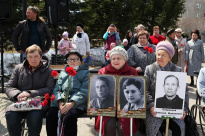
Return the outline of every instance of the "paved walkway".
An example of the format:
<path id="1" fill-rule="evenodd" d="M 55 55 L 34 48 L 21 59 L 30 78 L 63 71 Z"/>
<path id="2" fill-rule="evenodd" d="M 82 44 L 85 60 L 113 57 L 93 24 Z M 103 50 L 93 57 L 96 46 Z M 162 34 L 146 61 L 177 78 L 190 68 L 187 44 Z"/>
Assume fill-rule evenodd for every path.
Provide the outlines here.
<path id="1" fill-rule="evenodd" d="M 78 136 L 96 136 L 100 135 L 94 130 L 94 118 L 91 119 L 87 118 L 81 118 L 79 119 L 78 120 Z M 0 136 L 8 136 L 7 125 L 6 127 L 5 113 L 4 109 L 0 108 Z M 195 95 L 196 87 L 189 87 L 189 107 L 191 108 L 192 105 L 195 104 Z M 45 119 L 43 121 L 43 126 L 41 132 L 41 136 L 46 136 Z M 0 104 L 5 101 L 7 97 L 6 96 L 4 93 L 0 93 Z M 187 77 L 187 83 L 190 83 L 190 79 L 191 78 Z"/>

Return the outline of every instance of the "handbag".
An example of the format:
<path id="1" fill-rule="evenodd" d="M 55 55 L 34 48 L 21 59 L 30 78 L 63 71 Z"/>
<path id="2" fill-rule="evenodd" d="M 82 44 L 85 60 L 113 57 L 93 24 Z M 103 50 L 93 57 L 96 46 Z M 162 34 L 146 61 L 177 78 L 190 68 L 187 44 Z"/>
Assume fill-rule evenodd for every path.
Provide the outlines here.
<path id="1" fill-rule="evenodd" d="M 188 108 L 188 112 L 184 120 L 185 124 L 185 128 L 186 126 L 185 131 L 185 136 L 199 136 L 199 133 L 197 128 L 197 124 L 189 109 Z"/>

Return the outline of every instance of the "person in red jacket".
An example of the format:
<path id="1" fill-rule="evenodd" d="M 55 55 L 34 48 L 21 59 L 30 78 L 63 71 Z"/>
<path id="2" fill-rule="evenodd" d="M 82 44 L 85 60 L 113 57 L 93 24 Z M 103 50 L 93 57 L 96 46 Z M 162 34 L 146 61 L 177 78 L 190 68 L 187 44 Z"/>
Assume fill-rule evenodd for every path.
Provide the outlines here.
<path id="1" fill-rule="evenodd" d="M 126 61 L 128 60 L 128 56 L 126 50 L 121 47 L 117 46 L 112 49 L 109 54 L 110 56 L 111 63 L 104 67 L 99 70 L 98 74 L 120 75 L 131 75 L 138 76 L 138 74 L 135 68 L 130 67 Z M 102 129 L 102 134 L 105 136 L 115 136 L 116 134 L 116 127 L 119 136 L 123 136 L 122 135 L 126 136 L 130 136 L 130 118 L 125 118 L 109 117 L 103 116 Z M 133 133 L 136 133 L 138 129 L 139 125 L 139 120 L 137 119 L 133 119 Z M 100 127 L 100 116 L 97 116 L 95 119 L 95 128 L 99 133 Z M 117 127 L 116 126 L 117 123 Z"/>
<path id="2" fill-rule="evenodd" d="M 150 37 L 152 44 L 156 45 L 161 41 L 165 41 L 165 37 L 159 34 L 160 30 L 159 32 L 159 26 L 154 26 L 153 29 L 153 35 L 151 36 Z"/>

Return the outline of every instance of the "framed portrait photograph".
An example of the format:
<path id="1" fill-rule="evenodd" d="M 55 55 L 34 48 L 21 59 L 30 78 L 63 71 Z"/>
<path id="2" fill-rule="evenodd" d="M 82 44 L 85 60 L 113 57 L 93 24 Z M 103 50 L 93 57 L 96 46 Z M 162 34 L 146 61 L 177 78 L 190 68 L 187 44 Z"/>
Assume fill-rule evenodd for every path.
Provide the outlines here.
<path id="1" fill-rule="evenodd" d="M 140 76 L 121 76 L 118 81 L 119 81 L 118 87 L 117 102 L 118 100 L 117 107 L 117 117 L 128 118 L 146 118 L 146 91 L 145 82 L 145 78 Z"/>
<path id="2" fill-rule="evenodd" d="M 184 104 L 186 88 L 186 73 L 182 72 L 177 72 L 161 71 L 157 71 L 156 85 L 155 100 L 154 106 L 157 118 L 158 117 L 163 117 L 176 118 L 180 118 L 183 116 Z"/>
<path id="3" fill-rule="evenodd" d="M 116 79 L 114 76 L 108 75 L 90 74 L 89 80 L 89 84 L 88 103 L 87 115 L 102 116 L 107 116 L 114 117 L 116 113 Z"/>

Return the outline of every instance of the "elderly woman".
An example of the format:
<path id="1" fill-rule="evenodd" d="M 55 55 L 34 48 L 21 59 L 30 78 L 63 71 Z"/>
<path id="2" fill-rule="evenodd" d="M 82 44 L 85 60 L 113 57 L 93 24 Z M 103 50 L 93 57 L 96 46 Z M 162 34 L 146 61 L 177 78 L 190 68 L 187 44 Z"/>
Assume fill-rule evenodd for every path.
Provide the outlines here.
<path id="1" fill-rule="evenodd" d="M 162 41 L 157 44 L 156 51 L 156 62 L 146 67 L 145 74 L 146 79 L 147 105 L 147 110 L 146 123 L 147 121 L 146 128 L 146 134 L 149 136 L 156 136 L 161 125 L 165 120 L 161 118 L 156 118 L 156 114 L 154 111 L 155 90 L 156 84 L 156 77 L 157 71 L 165 71 L 182 72 L 182 69 L 171 62 L 171 60 L 174 55 L 175 51 L 173 47 L 169 42 L 165 41 Z M 184 107 L 184 111 L 183 116 L 179 119 L 170 119 L 170 122 L 169 127 L 172 131 L 172 135 L 177 136 L 184 136 L 185 134 L 185 124 L 183 119 L 184 119 L 188 110 L 189 100 L 188 92 L 188 88 L 186 88 L 185 102 Z"/>
<path id="2" fill-rule="evenodd" d="M 98 73 L 99 74 L 121 75 L 133 75 L 137 76 L 138 75 L 136 69 L 133 68 L 128 65 L 126 61 L 127 61 L 128 57 L 126 50 L 121 47 L 117 46 L 111 50 L 110 55 L 111 63 L 105 67 L 100 69 Z M 128 118 L 119 118 L 119 119 L 112 117 L 108 117 L 104 116 L 103 119 L 102 132 L 104 136 L 115 136 L 116 134 L 116 121 L 117 123 L 117 127 L 118 135 L 121 136 L 124 134 L 125 136 L 129 136 L 130 134 L 130 119 Z M 133 132 L 135 133 L 138 129 L 139 124 L 138 119 L 134 119 L 133 122 Z M 99 131 L 100 123 L 100 116 L 96 117 L 95 125 L 95 129 L 98 131 Z M 122 128 L 123 130 L 120 129 Z"/>
<path id="3" fill-rule="evenodd" d="M 186 44 L 186 39 L 183 38 L 181 34 L 182 34 L 182 30 L 181 28 L 177 28 L 175 31 L 176 33 L 175 38 L 176 44 L 178 47 L 178 60 L 177 65 L 181 67 L 182 69 L 182 71 L 184 71 L 185 65 L 185 53 L 187 42 Z"/>
<path id="4" fill-rule="evenodd" d="M 88 36 L 83 30 L 84 26 L 82 24 L 78 23 L 76 27 L 76 33 L 73 37 L 72 42 L 74 49 L 78 51 L 81 55 L 89 55 L 90 53 L 90 44 Z"/>
<path id="5" fill-rule="evenodd" d="M 69 65 L 65 67 L 65 70 L 62 70 L 60 74 L 53 92 L 54 96 L 55 94 L 55 99 L 52 104 L 47 114 L 46 121 L 46 125 L 47 135 L 50 136 L 56 136 L 57 134 L 58 116 L 58 112 L 60 109 L 61 114 L 64 114 L 64 119 L 63 117 L 64 125 L 64 135 L 67 136 L 76 136 L 77 134 L 77 118 L 86 112 L 88 95 L 89 72 L 87 68 L 91 61 L 89 54 L 84 63 L 84 65 L 80 65 L 82 64 L 82 57 L 77 51 L 73 50 L 66 55 L 66 56 L 68 64 Z M 70 84 L 68 79 L 69 75 L 68 72 L 65 71 L 67 67 L 72 67 L 77 73 L 73 78 L 71 82 L 71 87 L 68 91 L 68 85 Z M 65 104 L 64 105 L 63 101 L 67 92 L 69 97 L 70 96 Z"/>
<path id="6" fill-rule="evenodd" d="M 48 59 L 44 57 L 42 61 L 42 51 L 39 46 L 35 45 L 32 45 L 26 49 L 26 59 L 23 63 L 16 66 L 9 81 L 5 92 L 6 94 L 11 100 L 20 102 L 25 100 L 30 97 L 40 96 L 44 96 L 44 94 L 48 93 L 52 94 L 51 93 L 54 87 L 54 79 L 51 74 L 52 70 L 49 67 Z M 22 127 L 21 124 L 22 119 L 27 118 L 28 130 L 29 135 L 36 135 L 34 136 L 40 135 L 40 133 L 42 125 L 42 119 L 45 111 L 43 110 L 32 110 L 30 111 L 10 111 L 6 112 L 6 116 L 7 126 L 9 133 L 10 136 L 11 136 L 21 135 L 21 131 Z"/>
<path id="7" fill-rule="evenodd" d="M 200 40 L 199 30 L 195 30 L 191 32 L 192 39 L 187 43 L 186 56 L 185 61 L 186 59 L 186 61 L 187 66 L 188 64 L 187 73 L 191 78 L 191 83 L 188 85 L 193 86 L 194 84 L 194 76 L 197 76 L 197 74 L 194 74 L 194 71 L 197 71 L 201 69 L 201 63 L 204 63 L 204 51 L 203 42 L 204 41 Z"/>
<path id="8" fill-rule="evenodd" d="M 124 84 L 123 82 L 124 95 L 128 103 L 124 106 L 123 110 L 127 111 L 125 112 L 132 110 L 138 110 L 140 108 L 144 108 L 144 91 L 140 88 L 142 88 L 141 82 L 137 79 L 133 79 L 132 78 L 125 80 Z"/>
<path id="9" fill-rule="evenodd" d="M 132 45 L 129 51 L 129 53 L 128 64 L 136 69 L 139 74 L 140 75 L 144 75 L 144 72 L 147 65 L 151 64 L 156 61 L 155 52 L 155 45 L 153 45 L 148 42 L 149 36 L 148 32 L 146 31 L 140 31 L 138 34 L 138 38 L 139 40 L 138 44 L 136 44 Z"/>

